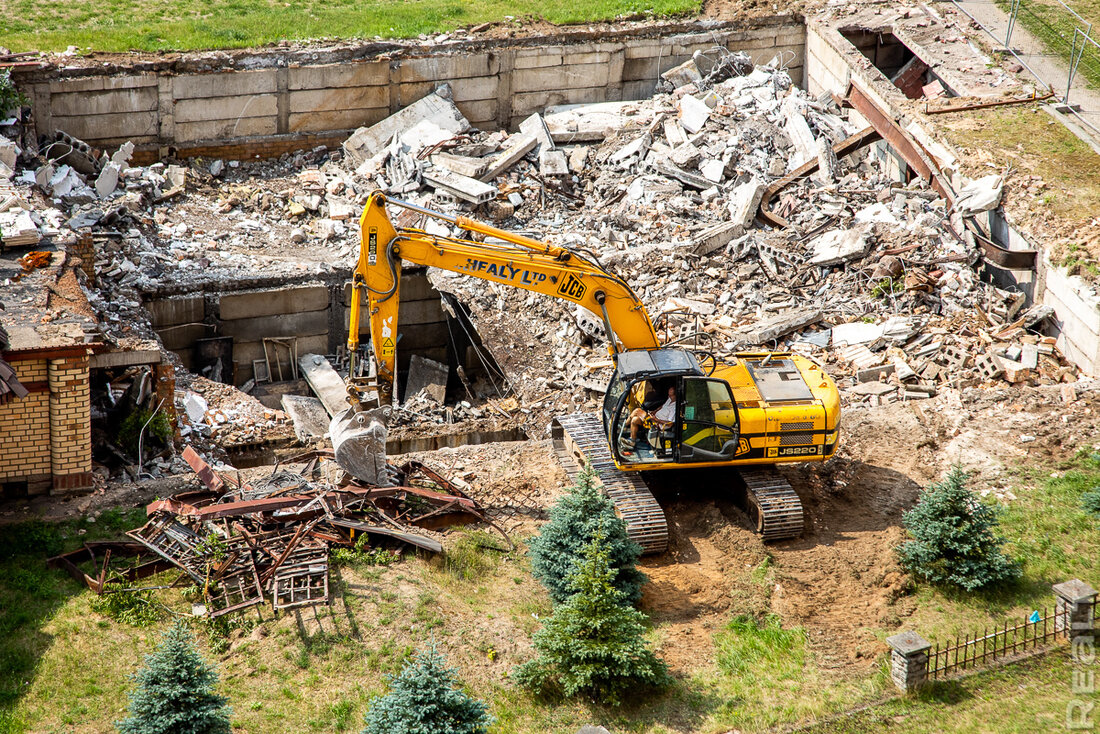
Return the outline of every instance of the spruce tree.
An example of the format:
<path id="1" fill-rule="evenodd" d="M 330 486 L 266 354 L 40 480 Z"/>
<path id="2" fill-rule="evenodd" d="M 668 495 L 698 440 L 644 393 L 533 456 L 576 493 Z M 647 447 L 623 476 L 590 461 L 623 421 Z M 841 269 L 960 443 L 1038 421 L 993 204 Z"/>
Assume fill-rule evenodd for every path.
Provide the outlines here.
<path id="1" fill-rule="evenodd" d="M 670 682 L 666 666 L 649 647 L 643 636 L 645 615 L 624 602 L 625 592 L 614 587 L 615 575 L 603 526 L 598 526 L 594 537 L 584 548 L 579 562 L 567 578 L 572 594 L 563 604 L 557 606 L 543 628 L 534 635 L 533 643 L 540 656 L 520 666 L 513 672 L 514 680 L 542 694 L 581 695 L 601 703 L 618 705 L 626 693 L 662 687 Z"/>
<path id="2" fill-rule="evenodd" d="M 615 514 L 614 505 L 596 485 L 596 475 L 589 465 L 579 475 L 571 491 L 560 499 L 551 510 L 549 521 L 535 538 L 531 540 L 529 553 L 533 575 L 546 587 L 555 605 L 565 602 L 572 593 L 567 578 L 602 523 L 605 539 L 614 588 L 622 592 L 621 603 L 633 606 L 641 597 L 641 590 L 647 577 L 635 567 L 642 548 L 628 537 L 624 521 Z"/>
<path id="3" fill-rule="evenodd" d="M 491 721 L 485 704 L 471 697 L 457 687 L 456 671 L 449 667 L 433 645 L 419 653 L 405 665 L 400 674 L 389 679 L 390 691 L 373 700 L 365 718 L 366 727 L 363 734 L 486 734 Z"/>
<path id="4" fill-rule="evenodd" d="M 130 716 L 116 725 L 122 734 L 231 734 L 230 710 L 226 705 L 227 699 L 213 692 L 218 678 L 215 668 L 204 661 L 195 646 L 192 636 L 183 622 L 179 621 L 165 633 L 154 653 L 146 656 L 144 666 L 132 678 L 138 686 L 130 692 Z"/>
<path id="5" fill-rule="evenodd" d="M 966 486 L 969 475 L 956 465 L 942 481 L 928 486 L 913 509 L 903 515 L 903 524 L 913 538 L 897 547 L 897 552 L 902 566 L 910 572 L 931 582 L 951 584 L 970 591 L 996 584 L 1014 581 L 1020 574 L 1019 565 L 1001 550 L 1005 540 L 994 533 L 998 523 L 996 509 L 980 501 Z"/>

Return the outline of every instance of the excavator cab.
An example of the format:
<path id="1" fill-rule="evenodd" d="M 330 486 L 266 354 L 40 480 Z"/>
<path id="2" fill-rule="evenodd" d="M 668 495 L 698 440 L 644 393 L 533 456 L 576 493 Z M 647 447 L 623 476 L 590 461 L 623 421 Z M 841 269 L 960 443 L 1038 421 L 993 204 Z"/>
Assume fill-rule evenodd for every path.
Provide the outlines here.
<path id="1" fill-rule="evenodd" d="M 739 424 L 736 405 L 728 384 L 723 380 L 707 378 L 692 352 L 675 349 L 628 351 L 617 355 L 617 366 L 605 395 L 603 410 L 604 429 L 616 463 L 622 467 L 655 468 L 680 464 L 710 462 L 724 463 L 733 459 L 739 448 Z M 676 396 L 671 424 L 655 419 L 670 394 Z M 632 416 L 643 416 L 642 425 L 632 427 Z"/>

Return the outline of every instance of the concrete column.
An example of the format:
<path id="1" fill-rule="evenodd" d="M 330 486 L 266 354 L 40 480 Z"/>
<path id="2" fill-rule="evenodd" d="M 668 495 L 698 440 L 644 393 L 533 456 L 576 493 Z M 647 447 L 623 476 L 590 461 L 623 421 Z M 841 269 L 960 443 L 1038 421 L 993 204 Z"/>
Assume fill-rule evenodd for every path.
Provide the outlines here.
<path id="1" fill-rule="evenodd" d="M 887 638 L 886 642 L 891 648 L 891 678 L 900 690 L 910 692 L 917 690 L 927 682 L 930 643 L 914 631 L 908 631 Z"/>
<path id="2" fill-rule="evenodd" d="M 167 154 L 167 147 L 175 141 L 174 122 L 174 108 L 175 104 L 173 89 L 175 77 L 169 74 L 162 73 L 157 76 L 158 90 L 157 120 L 158 128 L 158 139 L 161 158 Z"/>
<path id="3" fill-rule="evenodd" d="M 501 130 L 511 131 L 512 103 L 512 77 L 515 60 L 515 51 L 511 49 L 503 49 L 499 52 L 498 81 L 497 121 Z"/>
<path id="4" fill-rule="evenodd" d="M 277 134 L 285 134 L 289 133 L 289 98 L 288 85 L 289 71 L 286 65 L 280 65 L 276 71 L 276 113 L 277 117 L 276 130 Z"/>
<path id="5" fill-rule="evenodd" d="M 1091 635 L 1094 629 L 1094 611 L 1098 592 L 1088 584 L 1078 579 L 1074 579 L 1053 585 L 1056 598 L 1055 630 L 1071 638 L 1084 634 Z"/>

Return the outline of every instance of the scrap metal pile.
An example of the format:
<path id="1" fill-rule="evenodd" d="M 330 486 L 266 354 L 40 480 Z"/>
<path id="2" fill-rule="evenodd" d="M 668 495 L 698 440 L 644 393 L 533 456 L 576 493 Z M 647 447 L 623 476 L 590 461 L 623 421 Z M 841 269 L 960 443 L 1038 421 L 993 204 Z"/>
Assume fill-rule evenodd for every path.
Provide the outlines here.
<path id="1" fill-rule="evenodd" d="M 274 610 L 329 602 L 329 549 L 334 546 L 355 546 L 364 534 L 372 543 L 394 541 L 434 553 L 444 552 L 437 530 L 457 523 L 481 522 L 497 527 L 484 513 L 479 504 L 426 465 L 415 461 L 393 468 L 400 481 L 396 486 L 376 487 L 314 478 L 327 455 L 315 452 L 299 458 L 305 465 L 297 472 L 276 466 L 270 476 L 247 483 L 215 471 L 190 447 L 182 454 L 204 487 L 153 502 L 148 506 L 149 522 L 127 534 L 134 542 L 86 544 L 82 549 L 49 560 L 52 566 L 62 568 L 100 594 L 110 592 L 109 581 L 134 581 L 175 567 L 184 573 L 179 579 L 200 588 L 204 602 L 195 613 L 217 617 L 270 601 Z M 139 564 L 120 569 L 111 565 L 112 558 L 136 557 Z M 90 560 L 99 569 L 95 578 L 81 570 L 79 564 Z"/>

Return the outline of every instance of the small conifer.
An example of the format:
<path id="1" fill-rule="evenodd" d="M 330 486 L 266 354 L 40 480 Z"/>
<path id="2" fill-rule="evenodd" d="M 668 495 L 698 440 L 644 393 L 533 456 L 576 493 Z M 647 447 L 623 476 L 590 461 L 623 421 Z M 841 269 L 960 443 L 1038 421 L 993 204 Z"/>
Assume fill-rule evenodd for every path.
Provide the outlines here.
<path id="1" fill-rule="evenodd" d="M 366 728 L 362 734 L 485 734 L 492 720 L 484 703 L 473 698 L 458 688 L 456 670 L 447 666 L 443 656 L 436 651 L 434 645 L 418 653 L 407 663 L 399 674 L 389 679 L 390 690 L 373 701 L 365 717 Z"/>
<path id="2" fill-rule="evenodd" d="M 903 524 L 913 538 L 897 547 L 897 551 L 901 564 L 907 571 L 934 583 L 946 583 L 971 591 L 999 583 L 1013 582 L 1021 575 L 1019 565 L 1001 550 L 1005 540 L 994 533 L 998 523 L 996 510 L 978 499 L 966 486 L 969 475 L 956 465 L 942 481 L 930 485 L 921 496 L 915 507 L 903 515 Z"/>
<path id="3" fill-rule="evenodd" d="M 227 699 L 213 692 L 218 679 L 215 668 L 205 662 L 195 646 L 193 638 L 183 621 L 179 621 L 165 633 L 156 650 L 145 658 L 145 665 L 132 677 L 137 686 L 130 694 L 130 716 L 116 725 L 122 734 L 231 734 L 230 711 L 226 705 Z"/>
<path id="4" fill-rule="evenodd" d="M 551 509 L 550 520 L 530 543 L 530 554 L 532 573 L 547 589 L 555 605 L 565 602 L 572 593 L 567 578 L 599 527 L 603 525 L 613 586 L 622 593 L 621 600 L 623 604 L 634 605 L 641 597 L 641 590 L 647 577 L 635 567 L 642 548 L 627 536 L 625 522 L 615 514 L 614 504 L 596 487 L 596 476 L 590 466 L 586 466 L 569 493 L 563 496 Z"/>
<path id="5" fill-rule="evenodd" d="M 666 666 L 650 648 L 644 638 L 644 614 L 623 602 L 626 592 L 614 587 L 615 576 L 605 532 L 601 524 L 592 540 L 582 549 L 580 561 L 568 578 L 571 594 L 565 602 L 557 607 L 542 629 L 534 635 L 534 645 L 540 656 L 518 667 L 512 674 L 517 682 L 543 694 L 580 695 L 602 703 L 618 705 L 627 693 L 663 687 L 670 681 Z"/>

